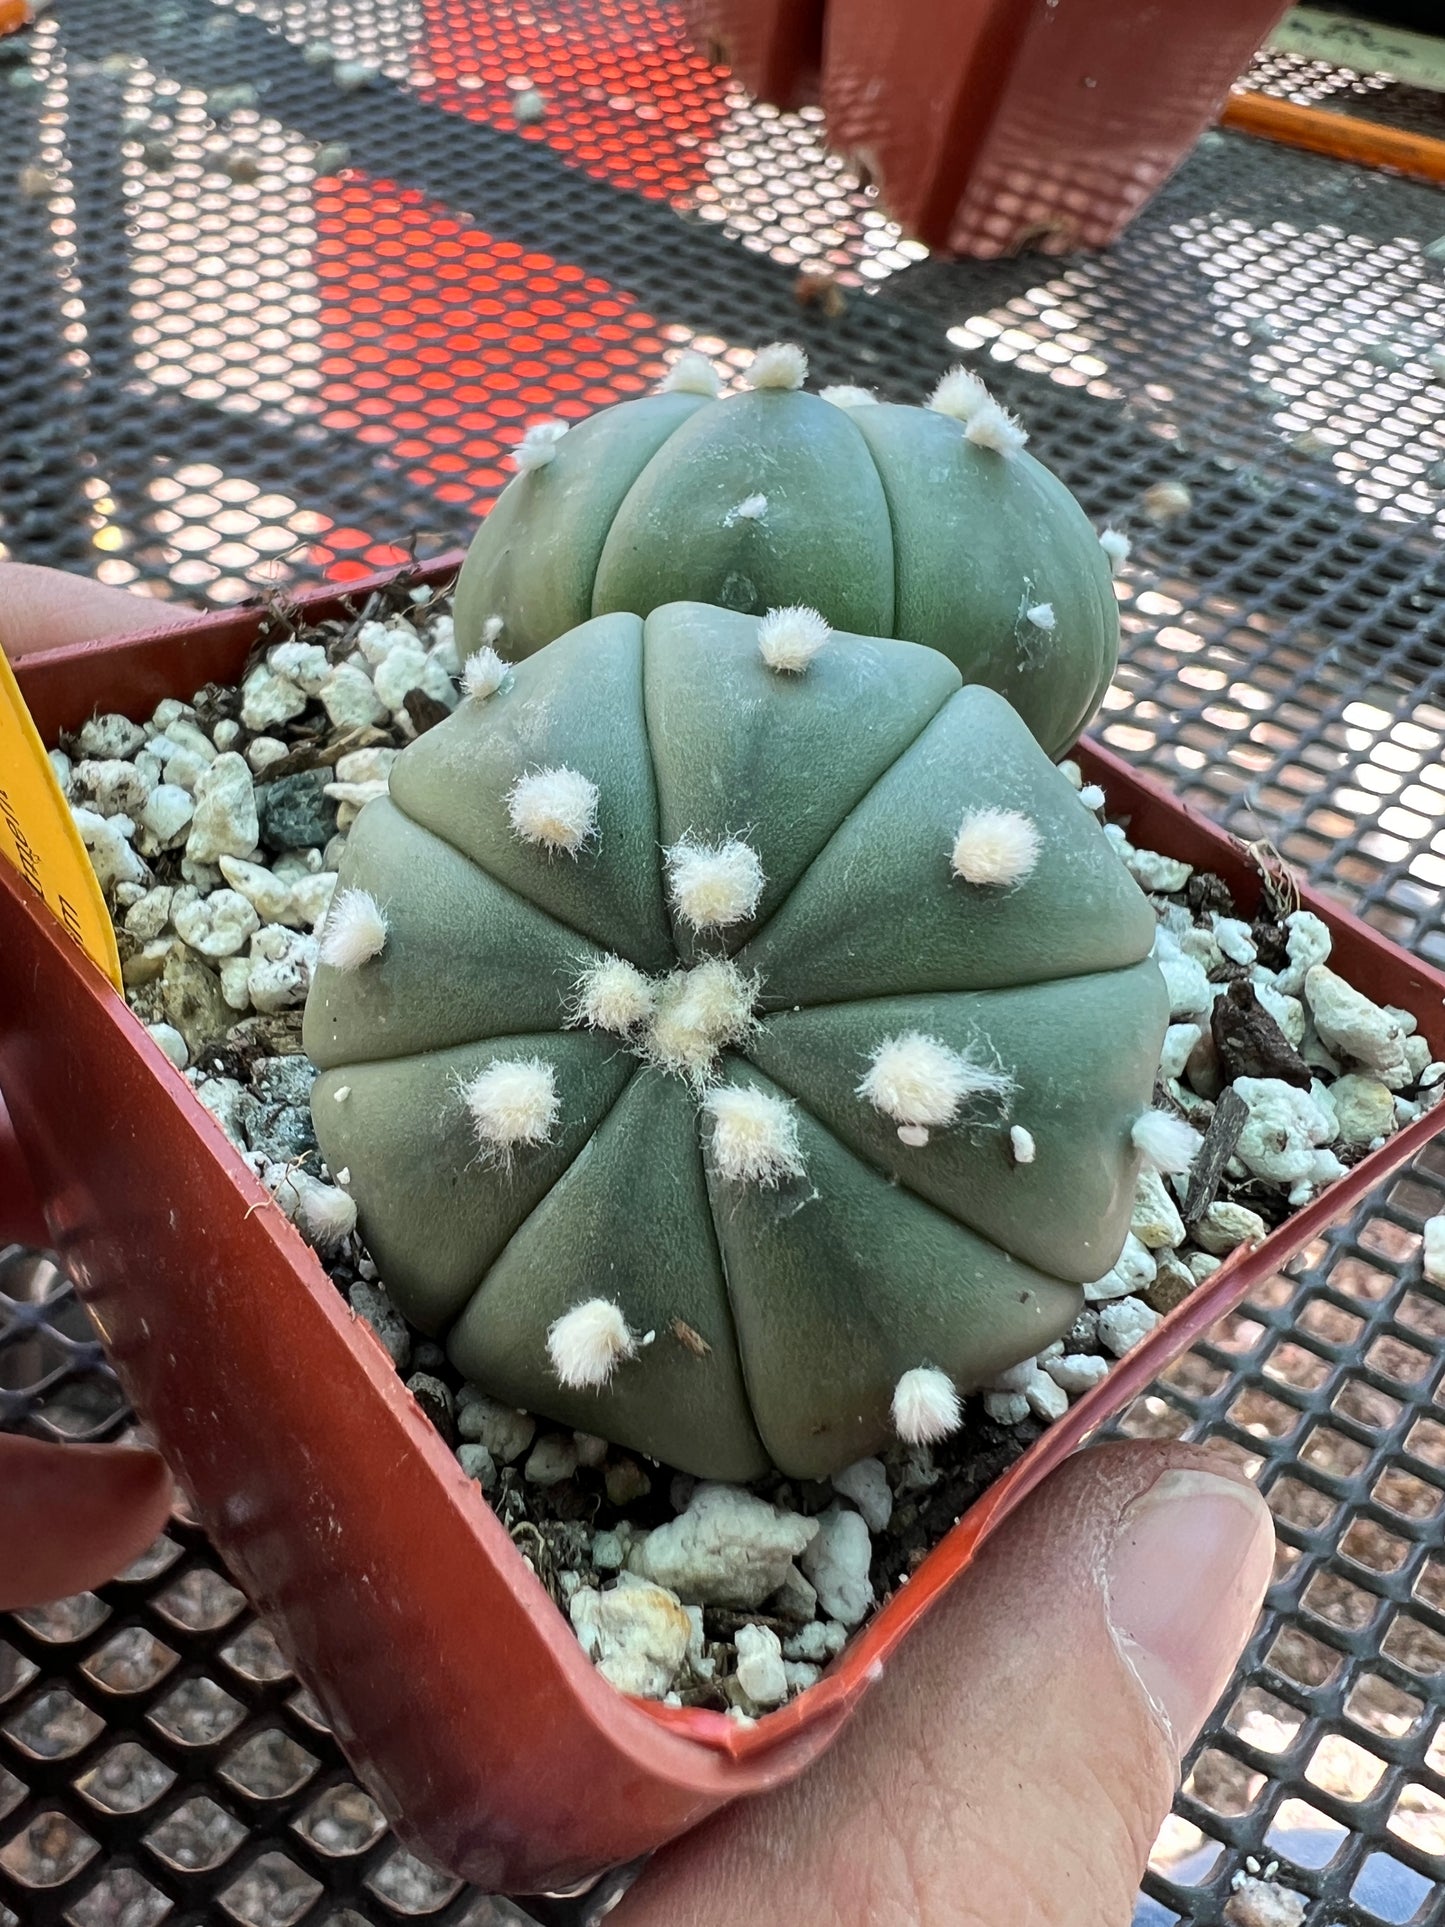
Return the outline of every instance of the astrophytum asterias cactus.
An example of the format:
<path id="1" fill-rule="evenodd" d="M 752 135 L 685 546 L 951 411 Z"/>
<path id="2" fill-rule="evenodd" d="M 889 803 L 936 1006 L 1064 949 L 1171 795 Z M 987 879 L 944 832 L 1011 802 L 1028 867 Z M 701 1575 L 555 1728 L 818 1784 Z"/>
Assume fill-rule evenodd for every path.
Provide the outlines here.
<path id="1" fill-rule="evenodd" d="M 802 351 L 783 343 L 758 353 L 745 392 L 719 398 L 716 374 L 699 355 L 683 356 L 659 393 L 615 405 L 574 424 L 538 422 L 515 451 L 518 472 L 474 537 L 456 594 L 456 632 L 464 655 L 492 642 L 504 658 L 520 659 L 593 616 L 693 599 L 760 615 L 775 605 L 807 603 L 839 630 L 922 642 L 951 658 L 965 678 L 1005 694 L 1051 756 L 1062 754 L 1092 717 L 1115 668 L 1120 630 L 1108 554 L 1067 487 L 1023 449 L 1026 435 L 971 372 L 957 368 L 940 381 L 926 408 L 884 403 L 857 387 L 805 392 Z"/>
<path id="2" fill-rule="evenodd" d="M 651 614 L 601 616 L 500 674 L 481 658 L 472 695 L 404 752 L 352 831 L 305 1018 L 318 1138 L 332 1171 L 346 1170 L 368 1246 L 398 1306 L 494 1396 L 705 1476 L 827 1475 L 898 1437 L 938 1438 L 958 1423 L 959 1396 L 1064 1334 L 1082 1305 L 1080 1285 L 1109 1271 L 1126 1235 L 1167 1011 L 1150 908 L 1093 816 L 1003 700 L 916 645 L 830 633 L 816 612 L 788 608 L 765 619 L 683 603 Z"/>

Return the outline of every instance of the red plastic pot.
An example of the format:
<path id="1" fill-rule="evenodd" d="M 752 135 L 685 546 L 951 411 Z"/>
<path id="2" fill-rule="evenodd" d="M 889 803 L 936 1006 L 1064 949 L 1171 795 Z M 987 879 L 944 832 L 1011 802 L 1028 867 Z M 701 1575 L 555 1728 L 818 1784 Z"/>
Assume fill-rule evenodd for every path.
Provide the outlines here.
<path id="1" fill-rule="evenodd" d="M 792 109 L 817 99 L 823 31 L 827 0 L 682 0 L 682 13 L 692 40 L 713 62 L 727 66 L 748 93 L 782 108 Z"/>
<path id="2" fill-rule="evenodd" d="M 965 1571 L 982 1543 L 1041 1477 L 1199 1334 L 1435 1134 L 1437 1114 L 1414 1122 L 1253 1251 L 1237 1253 L 990 1489 L 810 1691 L 746 1729 L 716 1713 L 625 1700 L 600 1678 L 491 1510 L 405 1390 L 384 1352 L 123 1002 L 0 864 L 0 1081 L 52 1243 L 72 1271 L 131 1398 L 193 1499 L 201 1520 L 333 1723 L 343 1746 L 405 1838 L 439 1863 L 493 1891 L 561 1890 L 662 1843 L 728 1800 L 788 1780 L 829 1744 L 920 1616 Z M 45 738 L 101 709 L 146 717 L 159 699 L 237 677 L 261 620 L 252 610 L 205 618 L 155 636 L 75 647 L 25 659 L 19 678 Z M 1106 752 L 1087 748 L 1080 759 L 1141 842 L 1221 874 L 1246 907 L 1258 898 L 1258 877 L 1240 847 Z M 1415 1011 L 1436 1055 L 1445 1055 L 1445 978 L 1307 892 L 1304 901 L 1332 926 L 1338 967 L 1369 996 Z M 0 1232 L 29 1234 L 23 1176 L 0 1199 Z M 339 614 L 341 598 L 330 592 L 302 599 L 312 616 Z M 0 1131 L 0 1179 L 18 1168 Z"/>
<path id="3" fill-rule="evenodd" d="M 1138 213 L 1218 115 L 1233 82 L 1286 10 L 1285 0 L 1218 0 L 1192 7 L 1175 0 L 948 0 L 823 0 L 822 10 L 795 0 L 691 0 L 686 10 L 695 39 L 722 50 L 749 91 L 786 108 L 821 96 L 829 148 L 846 156 L 877 186 L 883 206 L 905 231 L 937 251 L 988 257 L 1033 247 L 1052 254 L 1107 243 Z"/>

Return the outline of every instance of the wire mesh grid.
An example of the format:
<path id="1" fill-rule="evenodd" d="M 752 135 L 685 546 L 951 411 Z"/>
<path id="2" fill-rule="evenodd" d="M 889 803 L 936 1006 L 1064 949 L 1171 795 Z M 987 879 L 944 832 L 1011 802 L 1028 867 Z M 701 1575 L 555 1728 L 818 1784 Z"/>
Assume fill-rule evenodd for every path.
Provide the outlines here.
<path id="1" fill-rule="evenodd" d="M 1249 91 L 1271 95 L 1300 105 L 1325 107 L 1332 112 L 1384 123 L 1396 129 L 1445 139 L 1445 94 L 1384 72 L 1365 71 L 1300 52 L 1272 47 L 1260 51 L 1239 83 Z"/>
<path id="2" fill-rule="evenodd" d="M 759 339 L 802 339 L 819 380 L 857 379 L 911 397 L 961 354 L 980 367 L 1095 517 L 1129 529 L 1135 553 L 1121 582 L 1126 656 L 1099 729 L 1245 838 L 1264 837 L 1408 948 L 1443 959 L 1445 657 L 1437 543 L 1445 513 L 1442 202 L 1433 191 L 1232 136 L 1209 135 L 1149 211 L 1105 257 L 943 264 L 907 242 L 822 142 L 818 117 L 757 107 L 688 47 L 676 17 L 656 0 L 575 0 L 533 9 L 447 0 L 70 2 L 0 58 L 0 224 L 12 293 L 0 386 L 0 542 L 13 555 L 220 606 L 292 579 L 336 579 L 459 539 L 506 476 L 505 449 L 537 414 L 571 416 L 648 386 L 673 348 L 694 341 L 735 369 Z M 1309 1927 L 1438 1919 L 1445 1867 L 1444 1413 L 1437 1358 L 1445 1295 L 1420 1277 L 1420 1225 L 1445 1202 L 1445 1153 L 1434 1151 L 1237 1313 L 1118 1421 L 1123 1433 L 1208 1435 L 1255 1470 L 1280 1519 L 1281 1565 L 1260 1632 L 1202 1741 L 1146 1881 L 1159 1920 L 1222 1921 L 1233 1875 L 1251 1856 L 1310 1898 Z M 400 1851 L 194 1526 L 180 1520 L 145 1562 L 92 1598 L 8 1622 L 0 1646 L 0 1923 L 335 1922 L 515 1919 L 507 1904 L 457 1890 Z M 119 1436 L 129 1422 L 66 1283 L 43 1262 L 12 1256 L 0 1284 L 0 1422 L 65 1436 Z"/>

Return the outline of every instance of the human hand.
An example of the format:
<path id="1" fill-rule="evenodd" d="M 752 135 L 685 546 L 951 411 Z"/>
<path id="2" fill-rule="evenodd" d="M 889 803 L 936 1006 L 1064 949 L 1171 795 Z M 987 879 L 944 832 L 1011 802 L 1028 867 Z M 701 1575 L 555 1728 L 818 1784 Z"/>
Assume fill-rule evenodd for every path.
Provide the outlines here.
<path id="1" fill-rule="evenodd" d="M 32 565 L 0 561 L 0 648 L 12 662 L 28 654 L 77 642 L 117 637 L 169 627 L 195 617 L 196 610 L 101 584 L 79 575 Z"/>
<path id="2" fill-rule="evenodd" d="M 1268 1510 L 1253 1488 L 1203 1449 L 1145 1444 L 1093 1449 L 1064 1463 L 985 1547 L 976 1564 L 921 1623 L 835 1745 L 808 1773 L 779 1791 L 726 1810 L 655 1859 L 611 1919 L 620 1927 L 733 1927 L 742 1922 L 799 1927 L 1121 1927 L 1129 1921 L 1141 1872 L 1172 1795 L 1180 1760 L 1231 1676 L 1271 1575 L 1274 1538 Z"/>

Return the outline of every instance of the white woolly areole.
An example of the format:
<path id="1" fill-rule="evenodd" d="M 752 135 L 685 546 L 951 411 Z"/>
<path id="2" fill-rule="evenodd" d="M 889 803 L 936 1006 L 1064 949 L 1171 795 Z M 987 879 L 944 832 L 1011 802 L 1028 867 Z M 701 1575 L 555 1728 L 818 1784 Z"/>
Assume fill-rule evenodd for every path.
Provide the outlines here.
<path id="1" fill-rule="evenodd" d="M 554 1067 L 535 1058 L 497 1060 L 461 1085 L 460 1091 L 483 1151 L 508 1155 L 516 1146 L 536 1146 L 548 1141 L 558 1120 L 559 1108 Z"/>
<path id="2" fill-rule="evenodd" d="M 714 398 L 720 393 L 721 383 L 718 371 L 706 357 L 696 350 L 688 350 L 683 352 L 671 366 L 658 384 L 658 392 L 675 392 L 696 394 Z"/>
<path id="3" fill-rule="evenodd" d="M 731 527 L 740 521 L 754 521 L 763 519 L 768 509 L 768 497 L 761 493 L 754 493 L 744 498 L 726 512 L 723 518 L 723 527 Z"/>
<path id="4" fill-rule="evenodd" d="M 833 633 L 831 627 L 817 610 L 801 605 L 772 609 L 761 620 L 758 631 L 758 648 L 765 664 L 776 671 L 797 674 L 804 670 Z"/>
<path id="5" fill-rule="evenodd" d="M 519 778 L 506 798 L 509 819 L 515 833 L 525 840 L 574 855 L 597 833 L 599 794 L 596 784 L 576 770 L 563 766 L 531 771 Z"/>
<path id="6" fill-rule="evenodd" d="M 568 431 L 568 423 L 551 418 L 532 424 L 512 452 L 512 459 L 519 470 L 526 472 L 543 467 L 554 459 L 557 444 Z"/>
<path id="7" fill-rule="evenodd" d="M 483 701 L 495 694 L 507 675 L 509 666 L 492 647 L 487 646 L 467 658 L 462 673 L 463 695 L 470 700 Z"/>
<path id="8" fill-rule="evenodd" d="M 753 1027 L 758 982 L 725 959 L 710 959 L 689 970 L 675 972 L 662 983 L 645 1043 L 647 1056 L 660 1067 L 701 1085 L 721 1048 L 741 1042 Z"/>
<path id="9" fill-rule="evenodd" d="M 806 354 L 798 344 L 779 342 L 758 349 L 744 376 L 745 384 L 754 389 L 772 389 L 793 390 L 801 388 L 806 378 L 808 367 Z"/>
<path id="10" fill-rule="evenodd" d="M 357 1207 L 355 1201 L 338 1187 L 317 1182 L 304 1187 L 300 1193 L 296 1219 L 305 1236 L 317 1249 L 330 1250 L 345 1241 L 357 1227 Z"/>
<path id="11" fill-rule="evenodd" d="M 320 962 L 342 971 L 354 970 L 383 951 L 388 933 L 388 921 L 374 896 L 364 889 L 348 888 L 338 893 L 333 900 L 319 949 Z"/>
<path id="12" fill-rule="evenodd" d="M 960 363 L 947 371 L 934 388 L 926 403 L 928 409 L 967 423 L 982 409 L 992 405 L 992 398 L 986 385 L 978 375 Z"/>
<path id="13" fill-rule="evenodd" d="M 851 384 L 833 384 L 819 390 L 819 398 L 839 407 L 848 408 L 876 404 L 877 398 L 873 392 L 863 387 Z"/>
<path id="14" fill-rule="evenodd" d="M 492 614 L 486 618 L 483 624 L 481 634 L 483 644 L 488 647 L 495 645 L 502 635 L 505 627 L 504 619 L 499 614 Z"/>
<path id="15" fill-rule="evenodd" d="M 1110 563 L 1112 572 L 1117 573 L 1129 556 L 1131 544 L 1128 537 L 1121 532 L 1112 528 L 1106 528 L 1099 536 L 1099 543 Z"/>
<path id="16" fill-rule="evenodd" d="M 1015 1162 L 1021 1166 L 1033 1163 L 1036 1155 L 1036 1144 L 1032 1133 L 1022 1126 L 1015 1125 L 1010 1128 L 1010 1142 L 1012 1154 Z"/>
<path id="17" fill-rule="evenodd" d="M 1042 602 L 1025 609 L 1026 620 L 1033 626 L 1047 632 L 1052 632 L 1056 626 L 1056 616 L 1053 604 L 1046 602 Z"/>
<path id="18" fill-rule="evenodd" d="M 1132 1143 L 1147 1164 L 1158 1171 L 1172 1175 L 1184 1175 L 1191 1168 L 1203 1142 L 1201 1134 L 1183 1119 L 1167 1111 L 1151 1110 L 1140 1115 L 1131 1132 Z"/>
<path id="19" fill-rule="evenodd" d="M 665 852 L 668 885 L 675 909 L 694 931 L 723 928 L 749 918 L 756 908 L 766 881 L 757 852 L 742 839 L 732 838 L 718 845 L 703 845 L 684 838 Z"/>
<path id="20" fill-rule="evenodd" d="M 990 399 L 973 412 L 966 422 L 965 439 L 1007 458 L 1022 450 L 1028 441 L 1027 433 L 1017 419 L 995 401 Z"/>
<path id="21" fill-rule="evenodd" d="M 1096 812 L 1104 808 L 1106 800 L 1105 793 L 1100 786 L 1093 784 L 1083 785 L 1078 793 L 1079 800 L 1088 810 Z"/>
<path id="22" fill-rule="evenodd" d="M 714 1124 L 711 1143 L 713 1160 L 722 1176 L 729 1181 L 775 1186 L 783 1176 L 802 1176 L 804 1163 L 798 1141 L 797 1116 L 791 1104 L 755 1087 L 719 1085 L 709 1092 L 702 1106 Z"/>
<path id="23" fill-rule="evenodd" d="M 1032 820 L 1017 810 L 989 807 L 967 811 L 956 834 L 950 862 L 954 875 L 971 884 L 982 886 L 1009 887 L 1021 883 L 1036 866 L 1041 846 L 1038 830 Z"/>
<path id="24" fill-rule="evenodd" d="M 573 1389 L 599 1389 L 606 1385 L 620 1361 L 634 1357 L 638 1344 L 617 1304 L 597 1297 L 579 1304 L 556 1320 L 548 1331 L 547 1344 L 551 1364 L 563 1386 Z"/>
<path id="25" fill-rule="evenodd" d="M 1010 1076 L 979 1064 L 925 1033 L 912 1031 L 885 1040 L 875 1048 L 867 1071 L 857 1087 L 858 1095 L 903 1126 L 944 1127 L 954 1122 L 965 1099 L 985 1095 L 1004 1096 L 1014 1088 Z"/>
<path id="26" fill-rule="evenodd" d="M 921 1365 L 905 1372 L 897 1382 L 892 1399 L 892 1420 L 899 1438 L 908 1444 L 923 1445 L 937 1443 L 958 1429 L 962 1418 L 961 1404 L 957 1391 L 947 1374 L 936 1368 Z"/>
<path id="27" fill-rule="evenodd" d="M 656 1008 L 658 988 L 646 975 L 625 959 L 610 955 L 582 975 L 577 984 L 570 1022 L 621 1035 L 625 1035 L 648 1021 Z"/>

